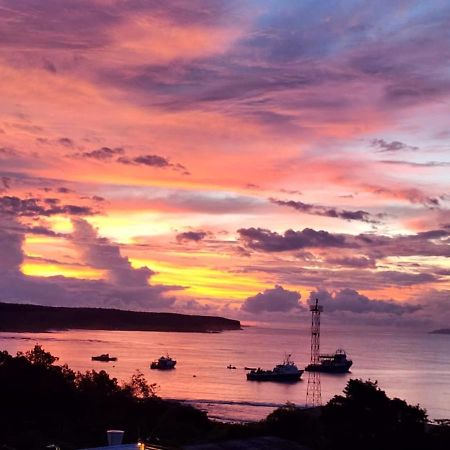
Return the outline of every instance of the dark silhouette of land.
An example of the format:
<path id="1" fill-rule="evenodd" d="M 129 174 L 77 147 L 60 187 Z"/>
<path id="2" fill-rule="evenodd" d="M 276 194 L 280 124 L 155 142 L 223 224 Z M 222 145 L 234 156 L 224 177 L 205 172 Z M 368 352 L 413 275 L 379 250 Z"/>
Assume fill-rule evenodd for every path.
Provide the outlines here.
<path id="1" fill-rule="evenodd" d="M 214 316 L 207 316 L 152 312 L 141 312 L 113 309 L 91 308 L 54 307 L 24 304 L 0 303 L 0 331 L 19 332 L 42 332 L 54 330 L 77 329 L 139 331 L 195 332 L 218 332 L 228 330 L 241 330 L 240 321 Z"/>
<path id="2" fill-rule="evenodd" d="M 12 356 L 5 351 L 0 352 L 0 449 L 17 450 L 43 450 L 57 444 L 61 450 L 68 450 L 105 445 L 107 429 L 121 429 L 125 431 L 124 442 L 135 442 L 139 439 L 166 445 L 170 448 L 204 448 L 201 444 L 228 441 L 228 444 L 211 445 L 206 448 L 245 448 L 250 442 L 256 450 L 261 442 L 291 441 L 313 450 L 448 450 L 450 446 L 450 421 L 441 421 L 434 425 L 428 424 L 426 412 L 418 406 L 412 406 L 399 399 L 391 399 L 373 382 L 353 379 L 349 381 L 342 395 L 335 396 L 326 406 L 301 410 L 290 403 L 275 411 L 261 422 L 246 424 L 227 424 L 210 421 L 205 413 L 187 405 L 161 399 L 157 395 L 157 386 L 146 381 L 142 373 L 136 372 L 129 381 L 121 384 L 104 371 L 73 372 L 68 366 L 57 364 L 57 359 L 37 344 L 32 350 Z M 239 442 L 239 447 L 232 443 Z"/>

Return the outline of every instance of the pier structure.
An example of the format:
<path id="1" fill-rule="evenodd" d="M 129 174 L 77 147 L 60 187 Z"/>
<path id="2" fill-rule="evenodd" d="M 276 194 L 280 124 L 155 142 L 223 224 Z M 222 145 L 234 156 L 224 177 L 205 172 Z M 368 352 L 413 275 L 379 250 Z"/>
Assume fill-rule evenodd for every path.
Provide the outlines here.
<path id="1" fill-rule="evenodd" d="M 319 305 L 317 297 L 315 303 L 309 306 L 312 314 L 311 325 L 311 345 L 310 364 L 320 364 L 320 316 L 323 311 L 323 306 Z M 320 372 L 314 370 L 308 372 L 308 380 L 306 400 L 306 405 L 312 407 L 319 406 L 322 404 L 321 395 L 321 387 Z"/>

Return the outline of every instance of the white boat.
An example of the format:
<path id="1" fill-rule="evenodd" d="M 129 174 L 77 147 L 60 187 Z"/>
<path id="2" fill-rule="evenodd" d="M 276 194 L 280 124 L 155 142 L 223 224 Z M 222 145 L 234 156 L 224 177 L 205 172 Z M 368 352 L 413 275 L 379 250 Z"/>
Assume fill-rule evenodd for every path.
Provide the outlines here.
<path id="1" fill-rule="evenodd" d="M 271 370 L 264 370 L 260 368 L 256 369 L 252 369 L 247 375 L 247 380 L 256 381 L 267 381 L 288 382 L 292 382 L 299 381 L 304 370 L 299 369 L 290 358 L 291 355 L 287 355 L 282 363 L 278 364 Z"/>
<path id="2" fill-rule="evenodd" d="M 319 363 L 315 364 L 310 364 L 304 369 L 307 371 L 313 371 L 331 373 L 347 373 L 352 365 L 353 361 L 347 358 L 346 352 L 342 349 L 338 349 L 334 354 L 321 354 L 319 357 Z"/>
<path id="3" fill-rule="evenodd" d="M 173 359 L 168 355 L 164 356 L 162 356 L 158 359 L 152 362 L 150 366 L 151 369 L 167 370 L 174 369 L 177 361 Z"/>

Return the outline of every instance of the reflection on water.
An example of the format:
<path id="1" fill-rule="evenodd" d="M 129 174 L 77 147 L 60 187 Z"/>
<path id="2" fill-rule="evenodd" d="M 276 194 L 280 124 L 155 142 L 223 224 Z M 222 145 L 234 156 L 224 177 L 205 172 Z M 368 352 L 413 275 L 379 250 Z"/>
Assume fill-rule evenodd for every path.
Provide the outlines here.
<path id="1" fill-rule="evenodd" d="M 36 343 L 41 343 L 45 349 L 60 357 L 60 363 L 66 363 L 75 370 L 104 369 L 120 380 L 128 379 L 136 369 L 140 369 L 149 381 L 159 384 L 159 395 L 168 398 L 185 399 L 208 411 L 211 417 L 229 420 L 256 420 L 265 416 L 276 407 L 289 401 L 301 405 L 305 403 L 307 381 L 291 384 L 250 382 L 245 379 L 245 366 L 271 368 L 283 359 L 284 352 L 292 353 L 293 358 L 299 367 L 304 367 L 309 361 L 309 329 L 273 328 L 252 326 L 240 331 L 234 331 L 217 334 L 104 331 L 79 330 L 50 333 L 0 333 L 0 348 L 13 353 L 30 349 Z M 381 387 L 391 396 L 402 398 L 413 404 L 419 404 L 427 409 L 431 418 L 450 418 L 450 336 L 392 330 L 382 330 L 348 327 L 340 329 L 323 328 L 322 349 L 328 353 L 342 346 L 354 361 L 352 373 L 338 376 L 322 374 L 322 397 L 324 401 L 341 392 L 350 377 L 378 380 Z M 172 371 L 150 371 L 150 361 L 168 352 L 177 360 L 177 368 Z M 118 361 L 107 363 L 91 361 L 91 355 L 107 353 L 118 357 Z M 236 370 L 226 369 L 229 364 L 236 366 Z"/>

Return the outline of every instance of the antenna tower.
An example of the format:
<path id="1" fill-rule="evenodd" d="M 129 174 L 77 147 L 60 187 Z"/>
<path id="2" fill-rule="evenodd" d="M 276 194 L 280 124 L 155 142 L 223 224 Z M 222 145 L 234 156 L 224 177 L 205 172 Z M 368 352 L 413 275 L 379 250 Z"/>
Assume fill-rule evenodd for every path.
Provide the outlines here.
<path id="1" fill-rule="evenodd" d="M 310 305 L 310 310 L 312 314 L 311 329 L 311 349 L 310 364 L 313 365 L 320 364 L 320 315 L 324 307 L 318 304 L 318 299 L 316 299 L 315 304 Z M 321 389 L 320 372 L 315 370 L 313 369 L 308 372 L 308 379 L 307 392 L 306 405 L 313 407 L 322 405 L 321 396 Z"/>

